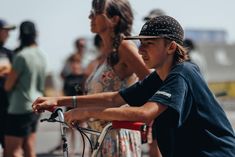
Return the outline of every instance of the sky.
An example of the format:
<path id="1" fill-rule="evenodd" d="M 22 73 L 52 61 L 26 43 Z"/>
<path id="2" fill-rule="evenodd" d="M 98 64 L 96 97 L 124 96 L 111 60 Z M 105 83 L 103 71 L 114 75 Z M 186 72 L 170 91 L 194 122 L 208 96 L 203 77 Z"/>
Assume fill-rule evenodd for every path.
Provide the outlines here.
<path id="1" fill-rule="evenodd" d="M 31 20 L 37 25 L 39 37 L 38 38 L 38 43 L 44 54 L 47 60 L 48 72 L 57 73 L 60 71 L 67 56 L 73 52 L 73 43 L 76 38 L 81 37 L 93 38 L 93 35 L 90 31 L 90 22 L 87 15 L 90 13 L 91 5 L 91 0 L 0 0 L 1 7 L 0 12 L 0 18 L 3 18 L 13 24 L 18 25 L 25 20 Z M 155 8 L 160 8 L 165 11 L 168 15 L 172 16 L 178 20 L 184 28 L 208 29 L 225 30 L 228 34 L 228 43 L 235 43 L 235 22 L 234 17 L 235 13 L 234 8 L 235 4 L 235 0 L 217 0 L 219 1 L 211 0 L 179 0 L 175 1 L 171 0 L 130 0 L 131 5 L 134 13 L 135 18 L 133 28 L 133 35 L 138 34 L 143 24 L 143 17 L 147 15 L 149 11 Z M 14 49 L 18 44 L 17 37 L 18 39 L 18 30 L 10 32 L 10 36 L 6 44 L 6 47 Z"/>

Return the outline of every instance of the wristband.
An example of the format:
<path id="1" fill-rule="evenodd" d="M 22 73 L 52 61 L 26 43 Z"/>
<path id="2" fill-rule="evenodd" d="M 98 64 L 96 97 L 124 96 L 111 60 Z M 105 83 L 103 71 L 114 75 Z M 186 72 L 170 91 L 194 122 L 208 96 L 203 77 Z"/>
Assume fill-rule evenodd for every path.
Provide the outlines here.
<path id="1" fill-rule="evenodd" d="M 72 102 L 73 108 L 77 108 L 77 104 L 78 106 L 76 96 L 72 96 Z"/>

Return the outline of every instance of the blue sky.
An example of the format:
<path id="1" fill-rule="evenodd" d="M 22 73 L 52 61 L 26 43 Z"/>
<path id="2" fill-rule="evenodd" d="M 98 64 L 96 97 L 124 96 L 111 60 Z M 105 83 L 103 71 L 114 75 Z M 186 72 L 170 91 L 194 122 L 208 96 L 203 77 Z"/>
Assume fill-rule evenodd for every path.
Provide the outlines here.
<path id="1" fill-rule="evenodd" d="M 65 59 L 73 50 L 73 43 L 74 39 L 81 36 L 90 37 L 93 35 L 90 31 L 90 27 L 88 17 L 91 5 L 91 0 L 1 0 L 0 18 L 3 18 L 14 24 L 19 25 L 24 20 L 31 20 L 35 22 L 39 31 L 39 37 L 38 41 L 41 48 L 42 48 L 47 59 L 49 72 L 59 72 Z M 225 29 L 228 33 L 228 42 L 235 43 L 235 24 L 234 20 L 235 10 L 234 12 L 235 0 L 229 0 L 218 1 L 210 0 L 179 0 L 175 1 L 169 0 L 130 0 L 134 12 L 135 18 L 133 30 L 133 34 L 137 35 L 143 24 L 142 18 L 153 8 L 161 8 L 169 15 L 175 17 L 181 23 L 184 28 L 213 29 Z M 13 31 L 6 45 L 10 48 L 13 48 L 17 46 L 17 35 L 18 31 Z"/>

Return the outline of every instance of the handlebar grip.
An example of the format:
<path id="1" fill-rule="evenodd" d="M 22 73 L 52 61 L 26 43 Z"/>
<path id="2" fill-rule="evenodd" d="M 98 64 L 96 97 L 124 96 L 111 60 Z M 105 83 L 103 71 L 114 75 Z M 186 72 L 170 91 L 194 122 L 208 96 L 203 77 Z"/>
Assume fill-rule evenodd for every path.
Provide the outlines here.
<path id="1" fill-rule="evenodd" d="M 112 128 L 117 129 L 128 129 L 140 131 L 141 135 L 141 137 L 142 143 L 146 143 L 147 142 L 148 130 L 148 125 L 142 122 L 138 122 L 122 121 L 113 121 L 112 124 Z"/>
<path id="2" fill-rule="evenodd" d="M 122 121 L 113 121 L 112 123 L 112 127 L 115 129 L 121 129 L 119 128 L 128 129 L 142 131 L 146 131 L 147 129 L 147 125 L 145 123 L 139 122 Z"/>

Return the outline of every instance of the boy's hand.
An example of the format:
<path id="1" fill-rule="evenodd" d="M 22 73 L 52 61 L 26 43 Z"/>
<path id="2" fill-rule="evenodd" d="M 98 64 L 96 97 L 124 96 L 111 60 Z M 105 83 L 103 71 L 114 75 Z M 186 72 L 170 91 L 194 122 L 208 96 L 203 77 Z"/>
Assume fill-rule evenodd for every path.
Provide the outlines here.
<path id="1" fill-rule="evenodd" d="M 87 120 L 88 117 L 87 117 L 85 113 L 86 113 L 84 109 L 80 108 L 75 108 L 77 109 L 72 109 L 64 113 L 64 117 L 65 121 L 69 126 L 73 126 L 77 123 L 82 121 L 82 122 L 86 120 Z"/>

